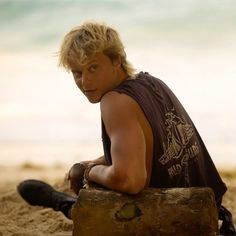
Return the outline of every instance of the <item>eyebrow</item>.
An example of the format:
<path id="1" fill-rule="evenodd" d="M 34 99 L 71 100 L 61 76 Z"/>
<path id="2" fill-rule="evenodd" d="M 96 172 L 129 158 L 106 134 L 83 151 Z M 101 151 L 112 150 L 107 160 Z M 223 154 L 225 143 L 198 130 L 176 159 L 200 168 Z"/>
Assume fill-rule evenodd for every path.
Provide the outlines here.
<path id="1" fill-rule="evenodd" d="M 96 59 L 92 59 L 94 60 L 88 61 L 87 65 L 89 65 L 93 63 L 97 63 L 99 61 Z"/>
<path id="2" fill-rule="evenodd" d="M 91 61 L 87 61 L 89 62 L 85 64 L 88 65 L 88 66 L 94 63 L 98 63 L 99 60 L 97 59 L 92 59 Z M 81 70 L 75 69 L 71 69 L 72 74 L 73 73 L 77 72 L 81 72 Z"/>

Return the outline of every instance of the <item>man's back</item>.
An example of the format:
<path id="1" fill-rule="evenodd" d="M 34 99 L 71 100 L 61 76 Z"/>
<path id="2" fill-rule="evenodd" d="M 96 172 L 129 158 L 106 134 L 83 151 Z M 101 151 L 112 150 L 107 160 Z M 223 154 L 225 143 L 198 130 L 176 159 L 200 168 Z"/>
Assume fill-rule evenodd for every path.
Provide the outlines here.
<path id="1" fill-rule="evenodd" d="M 153 149 L 152 162 L 152 172 L 149 187 L 178 187 L 201 186 L 207 186 L 212 187 L 215 193 L 217 202 L 220 202 L 222 196 L 225 192 L 226 188 L 219 175 L 202 140 L 195 127 L 184 108 L 169 88 L 161 81 L 153 77 L 146 73 L 141 73 L 137 74 L 135 79 L 126 80 L 117 87 L 114 91 L 125 94 L 133 98 L 138 104 L 143 112 L 145 118 L 141 122 L 144 132 L 149 135 L 148 127 L 152 129 L 153 142 L 149 140 Z M 106 147 L 106 138 L 104 134 L 106 131 L 103 127 L 105 153 L 109 153 L 109 147 Z M 144 123 L 146 119 L 149 124 Z"/>

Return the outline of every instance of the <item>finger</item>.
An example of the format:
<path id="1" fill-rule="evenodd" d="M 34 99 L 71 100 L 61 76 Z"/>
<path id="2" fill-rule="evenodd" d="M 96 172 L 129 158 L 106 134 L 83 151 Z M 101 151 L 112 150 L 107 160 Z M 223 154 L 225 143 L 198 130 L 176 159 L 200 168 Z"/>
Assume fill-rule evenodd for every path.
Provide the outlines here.
<path id="1" fill-rule="evenodd" d="M 75 192 L 73 193 L 78 194 L 80 187 L 78 182 L 76 181 L 71 180 L 70 183 L 71 183 L 70 188 Z"/>

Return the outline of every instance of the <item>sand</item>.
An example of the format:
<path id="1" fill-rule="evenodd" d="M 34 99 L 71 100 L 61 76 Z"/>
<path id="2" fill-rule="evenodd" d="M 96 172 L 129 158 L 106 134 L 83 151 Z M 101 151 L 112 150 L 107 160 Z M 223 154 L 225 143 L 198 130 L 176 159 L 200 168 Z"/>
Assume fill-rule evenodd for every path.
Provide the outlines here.
<path id="1" fill-rule="evenodd" d="M 69 189 L 68 184 L 64 179 L 65 174 L 69 167 L 57 166 L 45 167 L 36 166 L 29 164 L 23 164 L 25 165 L 10 167 L 6 167 L 0 166 L 0 236 L 47 236 L 51 235 L 60 236 L 65 236 L 72 235 L 72 230 L 73 228 L 72 221 L 66 219 L 62 213 L 53 211 L 53 210 L 40 207 L 32 207 L 25 203 L 17 193 L 16 188 L 17 184 L 24 179 L 33 178 L 43 180 L 53 185 L 56 189 L 70 193 L 71 193 Z M 235 202 L 236 188 L 236 171 L 223 171 L 221 174 L 228 187 L 228 191 L 223 202 L 226 207 L 231 210 L 234 218 L 234 222 L 236 222 L 236 206 Z"/>
<path id="2" fill-rule="evenodd" d="M 45 167 L 36 166 L 27 164 L 17 167 L 0 167 L 0 236 L 50 236 L 48 235 L 63 236 L 72 235 L 72 221 L 65 218 L 62 213 L 41 207 L 33 207 L 24 202 L 18 194 L 17 195 L 16 187 L 19 182 L 25 179 L 31 178 L 43 180 L 53 185 L 56 189 L 70 193 L 67 182 L 63 180 L 67 169 L 61 166 Z"/>

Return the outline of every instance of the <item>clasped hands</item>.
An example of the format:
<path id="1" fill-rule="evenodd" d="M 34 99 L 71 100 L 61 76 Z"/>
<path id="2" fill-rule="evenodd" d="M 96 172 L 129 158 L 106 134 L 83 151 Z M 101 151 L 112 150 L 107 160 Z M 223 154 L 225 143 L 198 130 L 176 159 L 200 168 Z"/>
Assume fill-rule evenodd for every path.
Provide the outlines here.
<path id="1" fill-rule="evenodd" d="M 89 181 L 89 172 L 93 166 L 97 165 L 99 164 L 94 162 L 88 161 L 85 162 L 82 162 L 74 164 L 70 169 L 67 175 L 67 180 L 69 180 L 70 184 L 70 188 L 72 189 L 74 193 L 78 195 L 80 189 L 84 188 L 85 185 L 88 185 Z"/>

